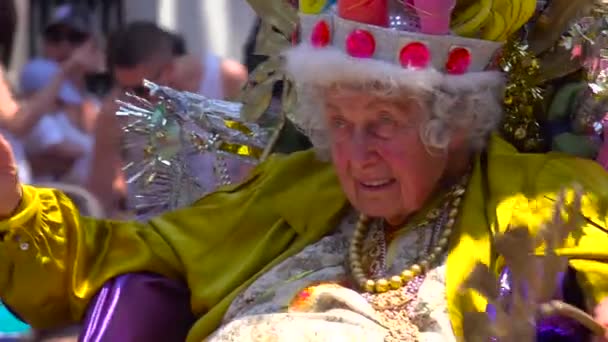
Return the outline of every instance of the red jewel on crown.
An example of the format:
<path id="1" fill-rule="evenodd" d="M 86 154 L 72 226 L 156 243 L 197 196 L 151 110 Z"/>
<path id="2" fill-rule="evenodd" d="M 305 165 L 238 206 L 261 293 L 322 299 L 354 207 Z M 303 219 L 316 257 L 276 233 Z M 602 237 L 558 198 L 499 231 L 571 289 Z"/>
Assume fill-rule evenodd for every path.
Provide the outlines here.
<path id="1" fill-rule="evenodd" d="M 326 47 L 330 42 L 331 38 L 331 34 L 329 25 L 324 19 L 316 23 L 312 31 L 311 38 L 311 43 L 314 47 L 319 48 Z"/>
<path id="2" fill-rule="evenodd" d="M 353 57 L 360 58 L 369 58 L 373 56 L 376 48 L 376 43 L 374 38 L 372 34 L 366 30 L 356 29 L 350 33 L 346 39 L 346 50 L 349 55 Z"/>
<path id="3" fill-rule="evenodd" d="M 418 42 L 412 42 L 403 47 L 400 52 L 399 57 L 400 62 L 402 66 L 406 68 L 421 69 L 426 68 L 429 64 L 431 60 L 431 54 L 428 48 L 424 43 Z"/>
<path id="4" fill-rule="evenodd" d="M 461 47 L 453 48 L 449 53 L 445 68 L 448 73 L 454 75 L 461 75 L 467 72 L 472 60 L 471 54 L 469 50 Z"/>

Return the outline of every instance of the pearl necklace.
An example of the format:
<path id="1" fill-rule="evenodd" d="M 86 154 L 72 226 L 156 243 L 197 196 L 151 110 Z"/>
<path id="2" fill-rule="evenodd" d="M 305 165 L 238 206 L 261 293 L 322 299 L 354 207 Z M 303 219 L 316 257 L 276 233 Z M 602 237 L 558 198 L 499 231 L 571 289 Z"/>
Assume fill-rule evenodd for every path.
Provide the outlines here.
<path id="1" fill-rule="evenodd" d="M 389 290 L 395 290 L 403 287 L 416 277 L 424 272 L 428 271 L 429 267 L 438 257 L 442 256 L 446 249 L 456 220 L 465 191 L 465 187 L 469 177 L 465 176 L 462 181 L 456 184 L 446 196 L 448 215 L 448 219 L 445 225 L 442 233 L 436 244 L 428 255 L 421 260 L 418 264 L 414 264 L 402 271 L 400 275 L 395 275 L 389 278 L 370 279 L 365 274 L 363 270 L 362 255 L 363 246 L 368 234 L 370 219 L 366 216 L 362 214 L 359 218 L 354 232 L 349 251 L 350 270 L 358 286 L 368 293 L 383 293 Z M 431 210 L 427 218 L 434 221 L 439 216 L 435 210 Z"/>

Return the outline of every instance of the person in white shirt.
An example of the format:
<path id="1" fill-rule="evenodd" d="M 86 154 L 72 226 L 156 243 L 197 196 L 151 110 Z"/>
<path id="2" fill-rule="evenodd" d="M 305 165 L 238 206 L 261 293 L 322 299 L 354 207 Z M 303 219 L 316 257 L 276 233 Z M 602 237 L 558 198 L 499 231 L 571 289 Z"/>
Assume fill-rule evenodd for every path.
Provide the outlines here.
<path id="1" fill-rule="evenodd" d="M 70 61 L 66 62 L 56 74 L 47 80 L 47 85 L 34 95 L 27 99 L 18 100 L 13 96 L 13 92 L 4 74 L 4 70 L 0 67 L 0 134 L 6 138 L 15 152 L 16 161 L 19 169 L 19 179 L 26 184 L 30 184 L 32 181 L 30 164 L 27 158 L 23 144 L 23 139 L 30 134 L 32 130 L 38 123 L 50 107 L 54 105 L 58 93 L 64 81 L 71 72 L 75 69 L 79 69 L 82 64 L 80 60 L 86 60 L 86 54 L 78 53 Z"/>
<path id="2" fill-rule="evenodd" d="M 25 148 L 33 163 L 37 160 L 40 161 L 35 170 L 35 181 L 40 182 L 59 181 L 76 184 L 84 184 L 88 176 L 93 141 L 91 136 L 85 129 L 82 123 L 84 97 L 70 81 L 65 80 L 59 89 L 55 103 L 26 137 L 25 141 Z M 26 97 L 35 94 L 46 87 L 51 79 L 60 73 L 60 65 L 48 59 L 37 59 L 30 62 L 22 71 L 20 80 L 21 90 Z"/>

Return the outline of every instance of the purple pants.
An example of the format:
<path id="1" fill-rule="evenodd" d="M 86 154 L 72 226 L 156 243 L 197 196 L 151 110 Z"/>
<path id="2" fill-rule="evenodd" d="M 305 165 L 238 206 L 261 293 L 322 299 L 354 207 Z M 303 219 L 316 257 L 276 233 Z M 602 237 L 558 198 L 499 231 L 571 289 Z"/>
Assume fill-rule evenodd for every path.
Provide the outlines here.
<path id="1" fill-rule="evenodd" d="M 105 285 L 93 301 L 87 313 L 79 341 L 84 342 L 93 342 L 184 341 L 190 328 L 196 319 L 191 312 L 189 291 L 183 283 L 151 274 L 131 274 L 118 277 Z M 537 341 L 547 342 L 568 341 L 585 341 L 588 334 L 577 324 L 558 317 L 553 317 L 539 322 Z"/>
<path id="2" fill-rule="evenodd" d="M 179 281 L 171 280 L 152 274 L 128 274 L 116 278 L 106 284 L 97 295 L 87 313 L 80 336 L 79 341 L 84 342 L 132 342 L 145 341 L 150 342 L 159 341 L 185 341 L 188 331 L 196 320 L 190 309 L 190 295 L 187 287 Z"/>

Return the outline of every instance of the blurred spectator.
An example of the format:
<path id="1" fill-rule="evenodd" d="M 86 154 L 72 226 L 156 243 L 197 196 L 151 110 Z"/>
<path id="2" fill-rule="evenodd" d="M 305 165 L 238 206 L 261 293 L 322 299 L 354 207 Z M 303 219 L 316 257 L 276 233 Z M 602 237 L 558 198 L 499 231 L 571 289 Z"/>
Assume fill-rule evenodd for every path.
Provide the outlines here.
<path id="1" fill-rule="evenodd" d="M 59 62 L 64 62 L 71 56 L 75 49 L 83 44 L 92 37 L 93 28 L 92 23 L 92 16 L 86 7 L 71 4 L 68 4 L 57 7 L 53 12 L 51 18 L 42 35 L 43 41 L 42 45 L 43 57 Z"/>
<path id="2" fill-rule="evenodd" d="M 25 147 L 34 169 L 34 175 L 37 182 L 61 181 L 76 184 L 83 184 L 88 178 L 90 159 L 92 152 L 92 138 L 86 131 L 82 114 L 83 98 L 71 81 L 67 80 L 62 83 L 53 106 L 48 108 L 48 112 L 41 119 L 25 140 Z M 61 66 L 55 62 L 44 59 L 36 59 L 29 63 L 22 73 L 20 82 L 22 91 L 26 97 L 34 95 L 49 85 L 49 81 L 61 73 Z"/>
<path id="3" fill-rule="evenodd" d="M 83 184 L 87 178 L 92 150 L 92 130 L 98 109 L 97 100 L 88 94 L 85 81 L 87 75 L 101 70 L 103 63 L 103 55 L 93 34 L 92 16 L 86 7 L 70 4 L 55 7 L 48 24 L 42 33 L 42 57 L 36 58 L 27 63 L 22 70 L 20 77 L 20 88 L 25 99 L 30 99 L 49 86 L 52 79 L 59 77 L 63 79 L 40 120 L 32 131 L 23 140 L 28 157 L 32 166 L 35 182 L 59 181 L 76 184 Z"/>
<path id="4" fill-rule="evenodd" d="M 237 62 L 223 59 L 213 54 L 209 53 L 202 57 L 187 54 L 187 48 L 182 38 L 162 29 L 152 22 L 134 22 L 111 36 L 108 47 L 108 66 L 112 69 L 116 84 L 124 90 L 131 90 L 137 94 L 143 91 L 142 84 L 143 78 L 152 81 L 178 89 L 199 93 L 208 97 L 222 99 L 236 97 L 247 78 L 247 73 L 245 68 Z"/>
<path id="5" fill-rule="evenodd" d="M 58 63 L 65 63 L 72 57 L 74 53 L 86 45 L 88 50 L 88 62 L 79 70 L 73 70 L 69 76 L 74 85 L 82 95 L 87 92 L 86 88 L 87 84 L 86 80 L 88 75 L 100 72 L 103 70 L 104 56 L 98 42 L 99 37 L 95 37 L 92 15 L 86 6 L 70 4 L 65 4 L 54 9 L 51 16 L 49 23 L 44 29 L 42 33 L 42 58 Z M 29 69 L 27 64 L 24 69 Z M 35 60 L 34 63 L 39 62 Z"/>
<path id="6" fill-rule="evenodd" d="M 31 183 L 30 168 L 22 142 L 24 137 L 28 135 L 48 110 L 56 105 L 56 100 L 64 82 L 72 70 L 79 68 L 80 63 L 80 58 L 73 58 L 70 62 L 66 63 L 57 74 L 47 79 L 46 86 L 35 94 L 24 100 L 17 101 L 13 96 L 13 93 L 5 76 L 2 68 L 0 66 L 0 133 L 6 137 L 15 152 L 19 168 L 19 174 L 20 178 L 23 183 Z"/>
<path id="7" fill-rule="evenodd" d="M 209 53 L 202 57 L 188 54 L 186 45 L 182 38 L 162 29 L 152 22 L 134 22 L 110 36 L 107 48 L 107 65 L 112 74 L 115 83 L 111 93 L 104 102 L 98 122 L 95 137 L 93 164 L 89 181 L 89 190 L 100 199 L 108 213 L 117 207 L 124 207 L 124 197 L 126 193 L 126 186 L 122 178 L 120 149 L 121 133 L 121 124 L 115 114 L 117 107 L 114 99 L 127 91 L 145 98 L 148 92 L 143 85 L 144 79 L 175 88 L 201 94 L 211 98 L 225 99 L 236 97 L 247 78 L 246 69 L 237 62 L 226 60 Z"/>
<path id="8" fill-rule="evenodd" d="M 14 37 L 16 26 L 17 15 L 16 14 L 16 8 L 14 0 L 2 0 L 0 3 L 0 56 L 2 64 L 8 68 L 12 52 Z"/>
<path id="9" fill-rule="evenodd" d="M 183 56 L 187 54 L 187 50 L 186 43 L 182 36 L 178 34 L 174 34 L 173 37 L 174 41 L 173 46 L 173 52 L 174 56 Z"/>

